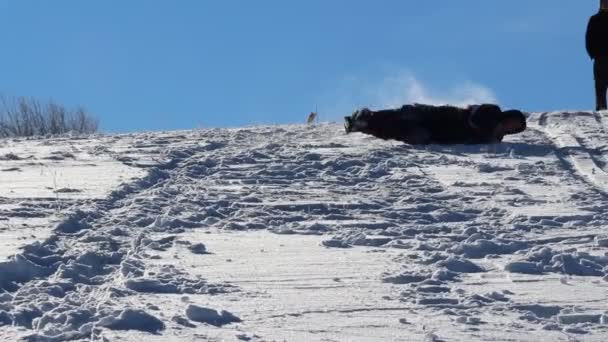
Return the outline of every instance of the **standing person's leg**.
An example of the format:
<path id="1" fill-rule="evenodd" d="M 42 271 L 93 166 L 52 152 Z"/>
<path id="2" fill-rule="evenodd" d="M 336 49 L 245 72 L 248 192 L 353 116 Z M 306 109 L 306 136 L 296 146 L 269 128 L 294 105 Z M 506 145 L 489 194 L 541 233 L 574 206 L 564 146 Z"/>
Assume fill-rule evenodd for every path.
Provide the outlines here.
<path id="1" fill-rule="evenodd" d="M 606 98 L 606 93 L 607 91 L 606 82 L 602 80 L 596 78 L 595 81 L 595 87 L 596 111 L 607 109 L 606 108 L 607 103 Z"/>
<path id="2" fill-rule="evenodd" d="M 604 110 L 608 109 L 607 101 L 608 81 L 608 59 L 603 58 L 599 59 L 596 59 L 594 63 L 594 77 L 595 81 L 596 103 L 596 110 Z"/>
<path id="3" fill-rule="evenodd" d="M 596 93 L 596 109 L 597 111 L 601 110 L 605 110 L 608 109 L 607 98 L 606 99 L 608 88 L 608 81 L 604 80 L 597 80 L 595 81 Z"/>

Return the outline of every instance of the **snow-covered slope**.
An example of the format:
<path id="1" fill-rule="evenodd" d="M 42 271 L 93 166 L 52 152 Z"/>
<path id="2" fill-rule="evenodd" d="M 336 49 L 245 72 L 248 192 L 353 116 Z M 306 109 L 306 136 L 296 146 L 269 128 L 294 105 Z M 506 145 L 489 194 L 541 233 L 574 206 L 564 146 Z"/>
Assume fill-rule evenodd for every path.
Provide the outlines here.
<path id="1" fill-rule="evenodd" d="M 274 126 L 96 137 L 83 140 L 57 139 L 0 142 L 0 226 L 4 255 L 18 253 L 0 264 L 0 337 L 4 340 L 58 341 L 62 340 L 191 341 L 203 340 L 296 341 L 505 341 L 603 341 L 607 338 L 608 250 L 608 118 L 596 113 L 532 113 L 528 131 L 499 145 L 415 147 L 358 134 L 345 135 L 338 124 Z"/>

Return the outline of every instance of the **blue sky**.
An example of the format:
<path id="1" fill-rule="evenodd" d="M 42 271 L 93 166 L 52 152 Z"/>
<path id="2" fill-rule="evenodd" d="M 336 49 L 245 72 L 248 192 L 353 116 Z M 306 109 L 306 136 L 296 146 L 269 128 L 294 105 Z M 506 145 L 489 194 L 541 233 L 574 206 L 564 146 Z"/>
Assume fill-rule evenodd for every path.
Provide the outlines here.
<path id="1" fill-rule="evenodd" d="M 308 112 L 317 108 L 322 120 L 336 120 L 360 106 L 383 107 L 411 101 L 464 103 L 495 100 L 503 106 L 532 111 L 567 109 L 592 109 L 594 105 L 591 63 L 584 50 L 584 34 L 588 17 L 597 11 L 598 1 L 513 0 L 509 1 L 455 0 L 311 0 L 303 1 L 269 0 L 52 0 L 0 0 L 0 92 L 8 96 L 26 95 L 44 99 L 50 98 L 70 106 L 81 104 L 100 118 L 103 130 L 110 132 L 232 126 L 266 123 L 302 122 Z"/>

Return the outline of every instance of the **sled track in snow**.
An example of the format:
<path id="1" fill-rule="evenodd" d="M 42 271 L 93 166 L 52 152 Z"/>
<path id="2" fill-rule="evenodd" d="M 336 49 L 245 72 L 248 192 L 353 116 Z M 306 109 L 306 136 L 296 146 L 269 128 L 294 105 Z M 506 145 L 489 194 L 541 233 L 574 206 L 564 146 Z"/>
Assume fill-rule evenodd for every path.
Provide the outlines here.
<path id="1" fill-rule="evenodd" d="M 584 172 L 585 168 L 581 168 L 577 160 L 576 154 L 572 152 L 582 149 L 585 154 L 586 152 L 595 164 L 596 161 L 589 152 L 582 144 L 580 148 L 565 147 L 561 146 L 557 143 L 544 131 L 539 130 L 538 133 L 547 137 L 547 139 L 551 140 L 555 147 L 555 155 L 560 161 L 564 169 L 570 173 L 572 177 L 588 185 L 591 191 L 601 194 L 603 198 L 608 198 L 608 192 L 603 184 L 608 184 L 599 182 L 594 177 L 590 177 L 589 174 L 594 174 L 591 172 Z"/>
<path id="2" fill-rule="evenodd" d="M 581 134 L 577 134 L 576 138 L 582 146 L 588 149 L 592 158 L 596 164 L 604 173 L 608 173 L 608 146 L 605 142 L 608 135 L 608 129 L 604 121 L 602 114 L 598 112 L 592 112 L 596 125 L 588 131 Z M 594 143 L 589 144 L 590 136 L 600 141 L 600 145 L 593 147 Z M 582 113 L 578 113 L 580 117 Z"/>
<path id="3" fill-rule="evenodd" d="M 548 126 L 548 117 L 549 113 L 542 113 L 538 121 L 539 127 L 536 131 L 543 135 L 551 144 L 555 146 L 555 152 L 558 158 L 562 161 L 564 165 L 574 176 L 584 181 L 606 198 L 608 195 L 608 172 L 606 164 L 601 158 L 606 156 L 607 151 L 604 149 L 594 148 L 587 146 L 585 137 L 578 136 L 572 133 L 561 132 L 562 134 L 557 135 Z M 592 114 L 599 126 L 603 121 L 597 119 L 599 114 L 596 113 Z M 605 133 L 604 127 L 600 126 L 601 130 Z"/>

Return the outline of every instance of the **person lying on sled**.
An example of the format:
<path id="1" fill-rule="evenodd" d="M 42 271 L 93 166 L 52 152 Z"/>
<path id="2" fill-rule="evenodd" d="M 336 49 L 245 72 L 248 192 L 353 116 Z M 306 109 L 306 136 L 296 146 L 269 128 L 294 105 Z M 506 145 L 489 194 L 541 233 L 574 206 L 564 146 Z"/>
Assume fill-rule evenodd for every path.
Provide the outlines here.
<path id="1" fill-rule="evenodd" d="M 358 132 L 372 135 L 382 139 L 392 139 L 402 141 L 409 144 L 481 144 L 501 142 L 505 135 L 520 133 L 526 129 L 526 118 L 522 112 L 517 110 L 502 111 L 499 106 L 492 104 L 473 105 L 463 108 L 452 106 L 436 106 L 420 104 L 414 104 L 395 109 L 373 111 L 366 108 L 354 112 L 351 116 L 345 117 L 345 129 L 347 133 Z"/>

